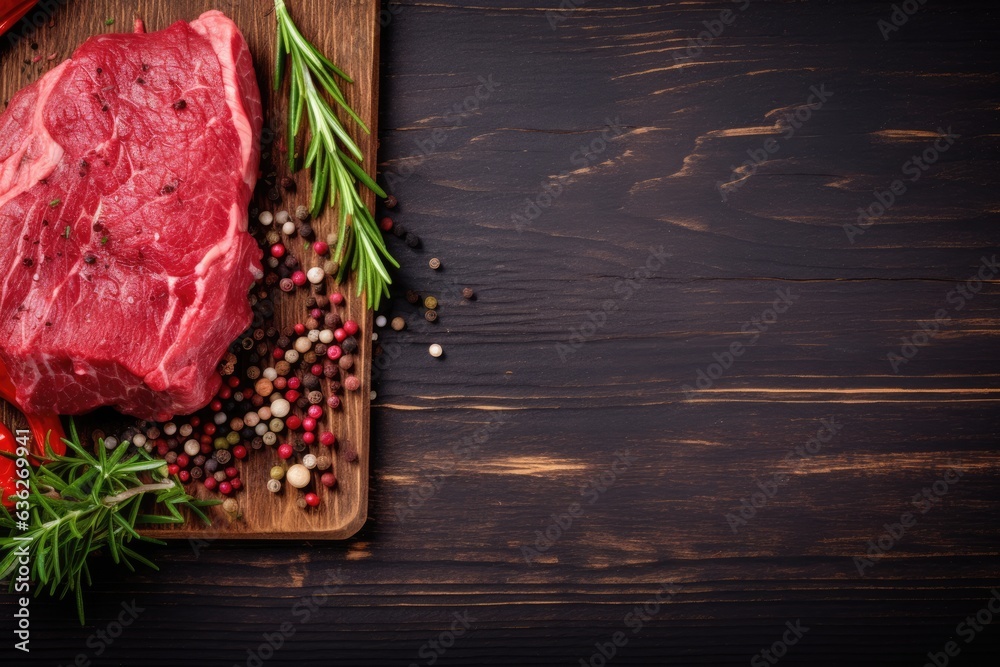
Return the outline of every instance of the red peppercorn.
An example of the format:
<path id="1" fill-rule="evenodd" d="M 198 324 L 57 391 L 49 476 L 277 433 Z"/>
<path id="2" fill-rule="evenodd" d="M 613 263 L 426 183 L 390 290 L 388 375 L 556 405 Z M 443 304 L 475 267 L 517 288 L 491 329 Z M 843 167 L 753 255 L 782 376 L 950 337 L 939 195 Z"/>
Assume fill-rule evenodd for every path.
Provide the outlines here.
<path id="1" fill-rule="evenodd" d="M 290 389 L 285 392 L 285 399 L 290 403 L 295 403 L 302 396 L 298 390 Z"/>
<path id="2" fill-rule="evenodd" d="M 159 441 L 156 447 L 158 456 L 162 458 L 166 455 L 169 449 L 165 442 Z"/>
<path id="3" fill-rule="evenodd" d="M 302 323 L 296 323 L 293 328 L 296 334 L 300 336 L 305 335 L 306 331 L 306 326 Z"/>
<path id="4" fill-rule="evenodd" d="M 311 417 L 307 417 L 302 420 L 302 427 L 305 431 L 310 432 L 315 431 L 316 427 L 316 420 Z"/>
<path id="5" fill-rule="evenodd" d="M 239 470 L 234 466 L 230 466 L 225 468 L 225 473 L 228 478 L 234 478 L 239 476 Z"/>
<path id="6" fill-rule="evenodd" d="M 231 482 L 225 481 L 219 484 L 218 488 L 219 492 L 225 495 L 229 495 L 233 490 Z"/>
<path id="7" fill-rule="evenodd" d="M 327 242 L 321 241 L 316 241 L 313 245 L 313 249 L 316 254 L 321 256 L 325 256 L 329 251 L 329 246 Z"/>
<path id="8" fill-rule="evenodd" d="M 313 308 L 310 312 L 310 317 L 318 321 L 324 318 L 324 314 L 322 310 L 318 308 Z"/>
<path id="9" fill-rule="evenodd" d="M 301 418 L 294 414 L 287 417 L 285 421 L 286 427 L 290 430 L 296 430 L 300 428 L 302 424 Z"/>
<path id="10" fill-rule="evenodd" d="M 327 357 L 331 360 L 336 361 L 342 356 L 343 352 L 341 348 L 337 346 L 330 346 L 327 351 Z"/>
<path id="11" fill-rule="evenodd" d="M 350 375 L 344 379 L 343 384 L 344 388 L 350 391 L 356 391 L 360 388 L 361 384 L 360 380 L 356 376 Z"/>
<path id="12" fill-rule="evenodd" d="M 321 482 L 325 487 L 330 488 L 334 487 L 337 482 L 336 476 L 330 472 L 326 472 L 321 475 Z"/>
<path id="13" fill-rule="evenodd" d="M 289 389 L 296 390 L 300 388 L 301 384 L 301 380 L 296 376 L 294 376 L 287 379 L 287 386 Z"/>
<path id="14" fill-rule="evenodd" d="M 203 483 L 204 487 L 210 491 L 215 490 L 218 485 L 217 481 L 213 476 L 208 476 L 204 478 Z"/>
<path id="15" fill-rule="evenodd" d="M 275 360 L 279 360 L 284 359 L 285 351 L 281 349 L 276 347 L 272 352 L 272 356 Z"/>
<path id="16" fill-rule="evenodd" d="M 313 376 L 319 377 L 323 375 L 323 368 L 322 364 L 315 364 L 311 366 L 310 371 Z"/>
<path id="17" fill-rule="evenodd" d="M 334 330 L 334 339 L 339 343 L 341 343 L 349 336 L 344 328 L 338 328 Z"/>
<path id="18" fill-rule="evenodd" d="M 320 500 L 317 494 L 313 493 L 307 493 L 304 498 L 307 504 L 311 507 L 316 507 L 320 504 Z"/>
<path id="19" fill-rule="evenodd" d="M 246 447 L 242 445 L 238 445 L 232 449 L 234 457 L 241 460 L 246 458 L 248 454 Z"/>
<path id="20" fill-rule="evenodd" d="M 229 387 L 224 385 L 220 389 L 218 393 L 218 397 L 223 400 L 229 400 L 232 396 L 232 389 Z"/>
<path id="21" fill-rule="evenodd" d="M 300 287 L 305 285 L 308 282 L 306 274 L 303 271 L 299 270 L 293 273 L 291 277 L 292 280 L 295 285 Z"/>
<path id="22" fill-rule="evenodd" d="M 344 302 L 344 298 L 342 294 L 338 292 L 334 292 L 334 293 L 330 295 L 330 301 L 332 305 L 340 306 Z"/>
<path id="23" fill-rule="evenodd" d="M 285 443 L 279 446 L 278 451 L 279 457 L 286 460 L 290 458 L 294 454 L 294 450 L 291 444 Z"/>
<path id="24" fill-rule="evenodd" d="M 178 465 L 174 464 L 169 464 L 168 467 L 168 471 L 169 475 L 176 475 L 180 472 L 180 468 Z"/>
<path id="25" fill-rule="evenodd" d="M 213 412 L 220 412 L 222 409 L 222 402 L 218 399 L 214 399 L 209 405 L 209 409 Z"/>
<path id="26" fill-rule="evenodd" d="M 201 424 L 201 418 L 197 416 L 192 416 L 189 420 L 189 424 L 194 428 L 198 428 Z"/>
<path id="27" fill-rule="evenodd" d="M 231 480 L 230 479 L 229 483 L 234 491 L 242 488 L 243 483 L 240 478 L 235 478 Z"/>
<path id="28" fill-rule="evenodd" d="M 203 428 L 203 432 L 208 436 L 213 436 L 217 430 L 217 426 L 211 422 L 207 422 Z"/>
<path id="29" fill-rule="evenodd" d="M 235 389 L 239 386 L 240 380 L 239 376 L 233 375 L 227 379 L 227 383 L 230 388 Z"/>
<path id="30" fill-rule="evenodd" d="M 203 448 L 206 445 L 210 446 L 213 441 L 212 437 L 206 434 L 202 434 L 199 439 L 199 441 Z"/>
<path id="31" fill-rule="evenodd" d="M 359 327 L 356 321 L 352 320 L 347 320 L 343 325 L 344 330 L 348 335 L 353 336 L 358 333 Z"/>
<path id="32" fill-rule="evenodd" d="M 340 397 L 332 395 L 327 398 L 327 405 L 332 409 L 336 409 L 340 406 L 341 402 Z"/>
<path id="33" fill-rule="evenodd" d="M 334 433 L 330 432 L 325 432 L 320 435 L 320 443 L 325 446 L 330 447 L 334 446 L 336 441 L 336 437 Z"/>
<path id="34" fill-rule="evenodd" d="M 286 247 L 282 244 L 278 243 L 271 246 L 270 252 L 272 256 L 279 259 L 285 256 L 286 252 Z"/>
<path id="35" fill-rule="evenodd" d="M 310 405 L 307 411 L 308 416 L 314 419 L 318 419 L 322 416 L 323 412 L 322 408 L 318 405 Z"/>
<path id="36" fill-rule="evenodd" d="M 182 483 L 187 483 L 190 479 L 190 473 L 186 470 L 182 470 L 177 474 Z"/>
<path id="37" fill-rule="evenodd" d="M 280 376 L 274 380 L 272 384 L 274 388 L 280 391 L 285 390 L 287 386 L 287 378 Z"/>
<path id="38" fill-rule="evenodd" d="M 183 469 L 188 467 L 190 461 L 189 457 L 185 454 L 179 454 L 176 460 L 176 465 Z"/>
<path id="39" fill-rule="evenodd" d="M 388 217 L 384 217 L 380 222 L 379 226 L 381 230 L 387 232 L 392 230 L 393 226 L 393 220 Z"/>
<path id="40" fill-rule="evenodd" d="M 301 437 L 305 444 L 310 445 L 315 442 L 315 434 L 311 432 L 304 432 Z"/>
<path id="41" fill-rule="evenodd" d="M 214 451 L 214 447 L 212 443 L 212 439 L 209 437 L 207 442 L 203 442 L 201 446 L 201 454 L 206 456 L 210 455 Z"/>

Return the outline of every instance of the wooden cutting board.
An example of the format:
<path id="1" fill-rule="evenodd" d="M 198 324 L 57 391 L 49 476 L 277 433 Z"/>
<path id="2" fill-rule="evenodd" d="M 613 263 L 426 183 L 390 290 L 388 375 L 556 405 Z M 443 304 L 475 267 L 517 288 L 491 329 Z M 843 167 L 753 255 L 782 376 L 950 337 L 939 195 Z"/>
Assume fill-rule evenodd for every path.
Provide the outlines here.
<path id="1" fill-rule="evenodd" d="M 245 488 L 233 496 L 239 500 L 241 518 L 232 518 L 219 507 L 211 508 L 212 527 L 196 522 L 148 529 L 143 532 L 162 538 L 239 539 L 344 539 L 356 533 L 366 521 L 369 471 L 369 426 L 372 317 L 350 283 L 340 288 L 346 297 L 346 317 L 361 323 L 358 377 L 364 382 L 361 391 L 344 394 L 341 408 L 326 419 L 340 442 L 332 467 L 339 481 L 335 489 L 315 488 L 321 499 L 321 507 L 304 511 L 295 505 L 299 492 L 287 485 L 284 492 L 273 496 L 265 487 L 271 467 L 280 463 L 274 447 L 253 451 L 239 465 Z M 131 31 L 135 16 L 143 18 L 148 33 L 165 27 L 178 20 L 192 20 L 208 9 L 222 10 L 239 26 L 252 50 L 265 110 L 261 173 L 279 181 L 287 174 L 284 155 L 276 149 L 284 130 L 286 92 L 272 93 L 275 35 L 272 0 L 98 0 L 92 1 L 60 0 L 39 5 L 55 7 L 50 11 L 35 9 L 0 40 L 0 99 L 5 104 L 14 93 L 71 55 L 72 51 L 93 34 Z M 378 91 L 378 0 L 285 0 L 302 33 L 355 80 L 343 86 L 348 101 L 372 131 L 366 136 L 352 124 L 348 126 L 365 156 L 364 167 L 373 175 L 376 162 Z M 278 187 L 283 199 L 276 204 L 267 200 L 268 185 L 258 186 L 255 205 L 268 210 L 290 210 L 309 201 L 308 174 L 301 172 L 293 176 L 298 186 L 293 196 Z M 306 317 L 306 290 L 299 290 L 297 296 L 283 295 L 276 300 L 276 327 L 290 326 Z M 23 417 L 9 405 L 0 401 L 0 419 L 13 429 L 24 425 Z M 318 238 L 324 238 L 337 224 L 330 211 L 314 223 Z M 78 418 L 78 424 L 87 429 L 109 428 L 107 415 Z M 288 247 L 305 261 L 302 243 L 290 242 Z M 198 484 L 190 484 L 188 490 L 199 489 L 199 497 L 215 497 Z M 367 192 L 367 204 L 374 205 L 374 196 Z M 321 446 L 316 444 L 309 450 L 319 454 Z"/>

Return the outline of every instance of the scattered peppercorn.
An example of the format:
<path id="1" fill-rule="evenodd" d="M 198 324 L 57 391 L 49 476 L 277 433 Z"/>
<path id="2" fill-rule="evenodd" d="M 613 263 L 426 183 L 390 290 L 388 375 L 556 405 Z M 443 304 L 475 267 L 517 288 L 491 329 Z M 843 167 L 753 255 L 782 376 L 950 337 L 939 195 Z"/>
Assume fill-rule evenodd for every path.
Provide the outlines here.
<path id="1" fill-rule="evenodd" d="M 417 304 L 420 300 L 420 296 L 416 291 L 412 290 L 406 290 L 405 297 L 408 303 L 413 304 Z"/>
<path id="2" fill-rule="evenodd" d="M 395 208 L 397 206 L 398 202 L 397 198 L 393 195 L 389 194 L 384 202 L 386 208 L 391 209 Z"/>
<path id="3" fill-rule="evenodd" d="M 438 305 L 438 301 L 434 296 L 429 296 L 424 299 L 423 303 L 424 307 L 430 310 L 436 309 Z"/>
<path id="4" fill-rule="evenodd" d="M 438 318 L 438 313 L 434 310 L 427 310 L 424 314 L 425 320 L 429 322 L 435 322 Z"/>
<path id="5" fill-rule="evenodd" d="M 187 105 L 186 100 L 182 99 L 179 99 L 173 103 L 172 106 L 175 110 L 184 110 Z"/>
<path id="6" fill-rule="evenodd" d="M 441 261 L 437 258 L 431 258 L 429 261 L 429 267 L 434 270 L 437 270 L 441 268 Z"/>
<path id="7" fill-rule="evenodd" d="M 404 318 L 400 317 L 394 317 L 391 322 L 391 328 L 396 331 L 402 331 L 406 326 L 406 322 Z"/>
<path id="8" fill-rule="evenodd" d="M 475 295 L 474 289 L 467 287 L 462 290 L 462 296 L 467 300 L 472 300 Z"/>
<path id="9" fill-rule="evenodd" d="M 412 248 L 418 248 L 420 245 L 420 239 L 416 234 L 412 233 L 407 233 L 405 237 L 405 241 L 406 245 Z"/>
<path id="10" fill-rule="evenodd" d="M 296 183 L 293 179 L 288 176 L 286 176 L 281 179 L 281 185 L 287 192 L 294 193 L 296 190 Z"/>

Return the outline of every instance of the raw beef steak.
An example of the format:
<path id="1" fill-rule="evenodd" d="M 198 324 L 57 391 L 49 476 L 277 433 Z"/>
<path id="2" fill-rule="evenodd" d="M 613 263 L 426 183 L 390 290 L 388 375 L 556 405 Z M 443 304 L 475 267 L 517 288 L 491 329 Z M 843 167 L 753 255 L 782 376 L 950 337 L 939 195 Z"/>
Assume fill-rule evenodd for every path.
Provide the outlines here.
<path id="1" fill-rule="evenodd" d="M 190 23 L 178 22 L 163 31 L 145 34 L 139 21 L 134 34 L 105 34 L 88 39 L 70 58 L 15 95 L 0 119 L 0 356 L 17 388 L 17 401 L 25 412 L 77 414 L 108 404 L 137 417 L 160 420 L 197 410 L 209 402 L 221 383 L 215 368 L 229 345 L 252 322 L 247 290 L 260 272 L 260 250 L 247 231 L 247 208 L 257 179 L 262 111 L 249 48 L 232 20 L 213 10 Z"/>

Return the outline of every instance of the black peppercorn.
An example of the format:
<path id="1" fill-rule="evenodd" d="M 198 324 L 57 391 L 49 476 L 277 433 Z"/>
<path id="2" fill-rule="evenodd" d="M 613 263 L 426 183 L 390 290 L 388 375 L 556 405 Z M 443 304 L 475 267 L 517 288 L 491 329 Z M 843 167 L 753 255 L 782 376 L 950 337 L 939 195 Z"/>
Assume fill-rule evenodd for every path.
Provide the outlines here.
<path id="1" fill-rule="evenodd" d="M 420 246 L 420 239 L 416 234 L 412 233 L 407 233 L 405 239 L 406 245 L 412 248 L 416 248 Z"/>
<path id="2" fill-rule="evenodd" d="M 306 389 L 311 390 L 315 390 L 319 388 L 320 384 L 320 379 L 316 376 L 310 373 L 307 373 L 302 380 L 302 384 Z"/>
<path id="3" fill-rule="evenodd" d="M 407 231 L 406 227 L 402 224 L 396 223 L 393 227 L 392 231 L 395 236 L 399 238 L 403 238 L 406 235 Z"/>
<path id="4" fill-rule="evenodd" d="M 358 340 L 354 337 L 348 337 L 341 343 L 341 347 L 343 351 L 347 354 L 352 354 L 356 352 L 358 348 Z"/>
<path id="5" fill-rule="evenodd" d="M 311 239 L 314 235 L 314 231 L 312 225 L 306 222 L 302 222 L 299 227 L 299 234 L 302 238 L 307 239 Z"/>
<path id="6" fill-rule="evenodd" d="M 386 208 L 391 209 L 396 208 L 398 201 L 396 197 L 392 195 L 388 195 L 384 203 Z"/>
<path id="7" fill-rule="evenodd" d="M 182 110 L 186 108 L 187 104 L 184 99 L 180 99 L 176 101 L 172 105 L 175 110 Z"/>
<path id="8" fill-rule="evenodd" d="M 277 339 L 276 343 L 276 347 L 282 350 L 287 350 L 291 345 L 291 340 L 289 336 L 283 335 Z"/>
<path id="9" fill-rule="evenodd" d="M 467 287 L 462 290 L 462 296 L 467 300 L 471 300 L 474 298 L 475 294 L 472 288 Z"/>
<path id="10" fill-rule="evenodd" d="M 293 446 L 293 450 L 298 453 L 306 452 L 307 448 L 306 444 L 301 440 L 296 440 Z"/>
<path id="11" fill-rule="evenodd" d="M 281 185 L 286 191 L 291 192 L 296 192 L 296 183 L 291 177 L 286 176 L 281 179 Z"/>
<path id="12" fill-rule="evenodd" d="M 190 470 L 190 475 L 192 479 L 198 480 L 203 478 L 205 474 L 204 468 L 196 466 Z"/>
<path id="13" fill-rule="evenodd" d="M 215 458 L 211 458 L 205 461 L 204 466 L 205 472 L 209 474 L 214 474 L 218 469 L 220 464 Z"/>
<path id="14" fill-rule="evenodd" d="M 207 459 L 205 455 L 200 454 L 196 456 L 191 460 L 194 466 L 200 467 L 204 466 Z"/>
<path id="15" fill-rule="evenodd" d="M 435 322 L 438 318 L 438 313 L 434 310 L 427 310 L 424 314 L 425 320 L 429 322 Z"/>
<path id="16" fill-rule="evenodd" d="M 214 456 L 215 460 L 221 465 L 225 465 L 232 460 L 232 455 L 230 451 L 225 449 L 215 451 Z"/>
<path id="17" fill-rule="evenodd" d="M 306 397 L 301 397 L 296 400 L 296 407 L 301 411 L 307 410 L 310 404 Z"/>
<path id="18" fill-rule="evenodd" d="M 288 254 L 284 259 L 284 265 L 288 268 L 293 270 L 299 268 L 299 262 L 297 258 L 293 255 Z"/>
<path id="19" fill-rule="evenodd" d="M 420 300 L 420 294 L 413 290 L 407 290 L 405 294 L 406 301 L 412 304 L 417 304 Z"/>

